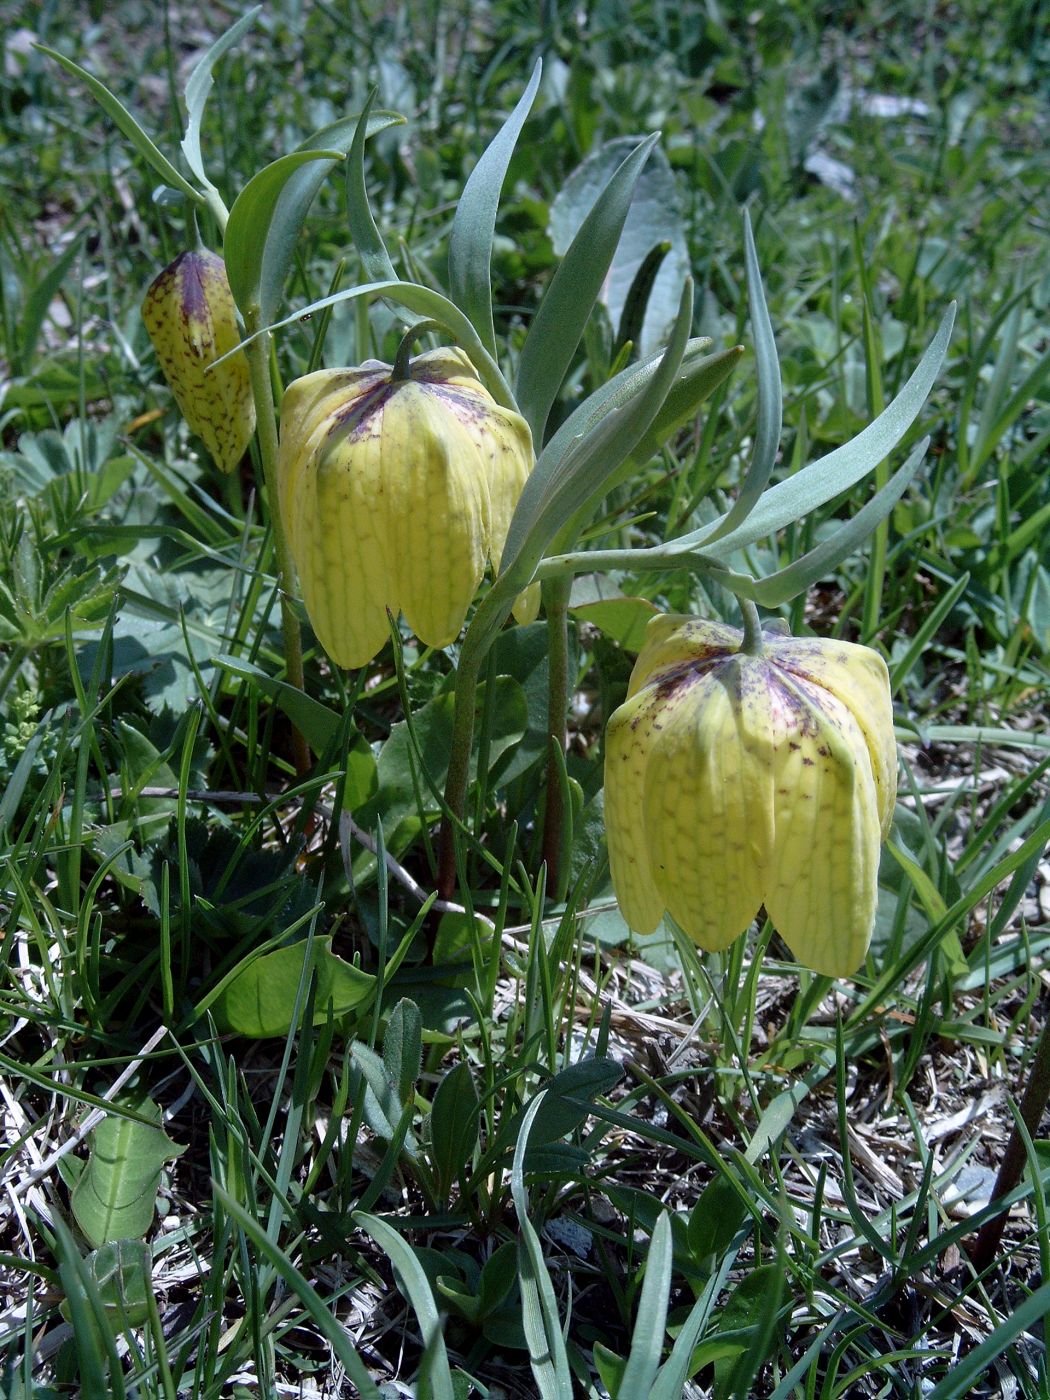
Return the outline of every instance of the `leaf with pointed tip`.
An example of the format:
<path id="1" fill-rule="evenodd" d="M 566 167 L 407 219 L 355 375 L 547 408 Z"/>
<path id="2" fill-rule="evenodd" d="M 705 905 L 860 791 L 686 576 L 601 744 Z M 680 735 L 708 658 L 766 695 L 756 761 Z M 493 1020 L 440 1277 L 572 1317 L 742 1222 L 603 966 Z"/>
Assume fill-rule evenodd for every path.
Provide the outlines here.
<path id="1" fill-rule="evenodd" d="M 343 155 L 335 150 L 299 150 L 279 158 L 257 173 L 240 192 L 231 210 L 224 238 L 224 258 L 232 292 L 243 317 L 269 320 L 283 289 L 283 276 L 279 287 L 272 284 L 274 268 L 291 252 L 287 242 L 291 231 L 287 220 L 275 220 L 282 192 L 296 171 L 305 164 L 316 161 L 327 162 L 326 170 Z M 264 261 L 272 231 L 280 247 L 275 247 L 270 259 L 271 284 L 264 284 Z M 272 309 L 263 317 L 263 304 Z"/>
<path id="2" fill-rule="evenodd" d="M 675 552 L 698 551 L 717 560 L 727 559 L 732 553 L 802 518 L 806 514 L 845 491 L 868 474 L 899 444 L 920 412 L 944 360 L 955 317 L 955 302 L 944 313 L 937 333 L 904 387 L 886 409 L 854 439 L 767 490 L 744 522 L 731 533 L 706 546 L 721 525 L 721 519 L 670 542 Z"/>
<path id="3" fill-rule="evenodd" d="M 549 413 L 580 341 L 616 249 L 640 171 L 659 137 L 656 133 L 639 144 L 613 174 L 592 207 L 556 271 L 534 317 L 521 352 L 515 390 L 521 414 L 528 420 L 536 444 L 541 444 Z"/>
<path id="4" fill-rule="evenodd" d="M 782 384 L 776 345 L 765 299 L 749 214 L 744 210 L 744 234 L 750 318 L 755 347 L 757 375 L 757 423 L 751 461 L 737 500 L 714 534 L 710 538 L 714 540 L 730 533 L 747 518 L 766 488 L 773 470 L 782 430 Z"/>
<path id="5" fill-rule="evenodd" d="M 802 593 L 818 580 L 824 577 L 855 550 L 890 513 L 918 471 L 929 445 L 929 439 L 925 438 L 919 443 L 899 470 L 852 518 L 814 548 L 786 567 L 758 582 L 754 591 L 754 600 L 766 607 L 775 607 Z"/>
<path id="6" fill-rule="evenodd" d="M 576 412 L 584 414 L 578 429 L 566 433 L 576 414 L 554 437 L 539 458 L 524 487 L 509 529 L 499 578 L 512 579 L 515 592 L 529 583 L 548 545 L 565 521 L 604 493 L 608 480 L 630 454 L 651 426 L 680 370 L 692 317 L 692 281 L 688 278 L 683 289 L 675 330 L 663 356 L 648 375 L 635 374 L 628 380 L 630 396 L 610 409 L 599 422 L 588 421 L 585 404 Z"/>
<path id="7" fill-rule="evenodd" d="M 365 277 L 372 281 L 397 280 L 397 275 L 372 214 L 368 198 L 364 175 L 364 144 L 370 132 L 368 125 L 372 105 L 379 90 L 374 88 L 369 94 L 353 135 L 346 167 L 347 206 L 351 235 L 362 262 Z"/>
<path id="8" fill-rule="evenodd" d="M 185 88 L 185 101 L 187 112 L 187 124 L 181 147 L 185 159 L 192 172 L 209 188 L 215 188 L 205 172 L 200 143 L 200 134 L 204 110 L 213 85 L 212 73 L 216 63 L 251 28 L 262 9 L 262 5 L 256 5 L 233 24 L 214 42 L 193 69 Z"/>
<path id="9" fill-rule="evenodd" d="M 109 89 L 85 69 L 57 51 L 41 44 L 34 44 L 34 47 L 59 63 L 68 73 L 84 82 L 96 100 L 136 149 L 164 181 L 199 206 L 204 203 L 204 196 L 184 179 L 178 170 L 163 154 L 130 113 Z"/>
<path id="10" fill-rule="evenodd" d="M 451 230 L 449 244 L 449 284 L 451 297 L 469 318 L 491 354 L 496 355 L 491 288 L 491 254 L 498 203 L 509 164 L 520 133 L 534 102 L 542 72 L 542 60 L 538 59 L 527 87 L 511 114 L 475 165 L 459 199 Z"/>

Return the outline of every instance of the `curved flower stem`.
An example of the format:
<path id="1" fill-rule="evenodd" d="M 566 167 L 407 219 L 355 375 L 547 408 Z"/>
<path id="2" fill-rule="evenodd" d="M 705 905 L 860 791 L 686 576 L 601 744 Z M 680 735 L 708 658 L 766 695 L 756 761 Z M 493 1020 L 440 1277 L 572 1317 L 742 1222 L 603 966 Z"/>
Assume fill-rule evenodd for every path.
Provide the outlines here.
<path id="1" fill-rule="evenodd" d="M 1018 1111 L 1021 1119 L 1033 1139 L 1038 1133 L 1042 1114 L 1050 1098 L 1050 1015 L 1047 1015 Z M 996 1179 L 991 1200 L 997 1203 L 1015 1187 L 1020 1179 L 1026 1160 L 1025 1142 L 1016 1122 L 1010 1136 Z M 990 1219 L 981 1227 L 970 1250 L 971 1263 L 981 1273 L 991 1265 L 999 1248 L 1008 1213 L 1005 1205 L 999 1214 Z"/>
<path id="2" fill-rule="evenodd" d="M 278 439 L 270 370 L 270 336 L 264 332 L 246 346 L 252 390 L 256 410 L 258 439 L 276 558 L 287 681 L 298 689 L 304 690 L 304 675 L 300 624 L 291 603 L 294 586 L 294 573 L 278 505 L 276 478 Z M 294 763 L 297 774 L 301 776 L 311 768 L 311 757 L 305 738 L 293 724 L 292 741 Z M 257 328 L 249 317 L 246 329 L 251 335 Z"/>
<path id="3" fill-rule="evenodd" d="M 563 576 L 545 580 L 542 585 L 542 595 L 548 628 L 549 662 L 548 719 L 549 750 L 547 762 L 543 854 L 547 869 L 547 889 L 557 898 L 561 897 L 561 869 L 565 822 L 564 798 L 556 746 L 564 756 L 567 739 L 567 714 L 569 695 L 567 610 L 571 589 L 571 577 Z"/>
<path id="4" fill-rule="evenodd" d="M 740 649 L 742 653 L 753 656 L 761 655 L 764 649 L 764 645 L 761 622 L 756 606 L 751 600 L 744 597 L 738 597 L 738 601 L 743 621 L 743 638 Z"/>

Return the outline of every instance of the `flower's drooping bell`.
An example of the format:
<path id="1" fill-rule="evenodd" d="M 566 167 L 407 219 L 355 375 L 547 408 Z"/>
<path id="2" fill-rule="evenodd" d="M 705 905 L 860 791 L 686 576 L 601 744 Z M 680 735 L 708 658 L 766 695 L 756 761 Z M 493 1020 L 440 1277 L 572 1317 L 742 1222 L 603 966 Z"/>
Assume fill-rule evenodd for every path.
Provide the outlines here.
<path id="1" fill-rule="evenodd" d="M 666 909 L 697 944 L 710 951 L 725 948 L 745 931 L 762 905 L 798 960 L 819 973 L 840 977 L 856 970 L 868 948 L 875 919 L 879 849 L 890 824 L 896 792 L 896 755 L 887 667 L 876 651 L 849 643 L 765 634 L 763 649 L 755 655 L 741 650 L 742 633 L 725 626 L 678 615 L 652 619 L 623 704 L 609 720 L 605 767 L 605 815 L 613 885 L 626 921 L 640 933 L 653 932 Z"/>
<path id="2" fill-rule="evenodd" d="M 411 629 L 428 646 L 445 647 L 457 637 L 488 562 L 497 571 L 512 513 L 534 461 L 531 434 L 524 418 L 494 402 L 463 351 L 448 348 L 427 352 L 411 361 L 407 378 L 393 378 L 391 366 L 371 361 L 358 368 L 319 371 L 292 382 L 284 395 L 277 474 L 280 512 L 312 626 L 329 655 L 344 668 L 364 665 L 378 653 L 389 636 L 387 613 L 403 612 Z M 538 609 L 537 585 L 521 597 L 516 615 L 528 621 Z"/>
<path id="3" fill-rule="evenodd" d="M 256 425 L 247 356 L 241 351 L 213 370 L 209 367 L 241 341 L 233 299 L 223 260 L 206 249 L 181 253 L 152 283 L 142 305 L 142 316 L 163 371 L 187 424 L 202 440 L 222 472 L 233 472 L 244 454 Z"/>

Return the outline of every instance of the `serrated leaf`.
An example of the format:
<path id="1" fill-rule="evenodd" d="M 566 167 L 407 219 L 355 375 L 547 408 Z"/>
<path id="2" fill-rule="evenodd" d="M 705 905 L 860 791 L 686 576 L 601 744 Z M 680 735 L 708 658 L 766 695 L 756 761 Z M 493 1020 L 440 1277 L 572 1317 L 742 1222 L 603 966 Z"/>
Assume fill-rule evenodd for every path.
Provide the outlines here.
<path id="1" fill-rule="evenodd" d="M 542 72 L 542 60 L 537 60 L 525 91 L 508 118 L 476 164 L 459 198 L 449 238 L 449 285 L 452 299 L 469 318 L 490 353 L 496 355 L 491 293 L 491 254 L 498 203 L 509 164 L 520 133 L 534 102 Z"/>
<path id="2" fill-rule="evenodd" d="M 163 1164 L 186 1150 L 172 1141 L 160 1126 L 161 1109 L 149 1100 L 131 1105 L 137 1113 L 155 1119 L 157 1126 L 109 1113 L 91 1133 L 89 1158 L 71 1195 L 71 1206 L 78 1225 L 90 1244 L 97 1248 L 113 1240 L 142 1238 L 151 1226 Z"/>

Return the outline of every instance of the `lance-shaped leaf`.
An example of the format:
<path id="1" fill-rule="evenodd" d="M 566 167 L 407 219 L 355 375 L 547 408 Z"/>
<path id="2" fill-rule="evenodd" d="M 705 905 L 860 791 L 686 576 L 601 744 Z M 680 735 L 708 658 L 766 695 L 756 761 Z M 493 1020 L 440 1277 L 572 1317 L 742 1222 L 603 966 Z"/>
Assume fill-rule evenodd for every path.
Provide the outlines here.
<path id="1" fill-rule="evenodd" d="M 753 595 L 756 601 L 765 607 L 776 607 L 803 592 L 818 580 L 824 577 L 856 549 L 890 513 L 918 471 L 929 445 L 929 437 L 918 444 L 898 471 L 852 518 L 814 548 L 789 565 L 757 583 Z"/>
<path id="2" fill-rule="evenodd" d="M 676 325 L 666 351 L 649 375 L 636 374 L 622 387 L 627 398 L 609 397 L 610 410 L 596 423 L 585 403 L 561 428 L 541 454 L 520 496 L 504 548 L 501 576 L 514 580 L 515 589 L 528 584 L 550 541 L 569 518 L 605 493 L 606 483 L 632 452 L 651 426 L 677 376 L 687 344 L 692 314 L 692 281 L 688 278 L 683 288 Z"/>
<path id="3" fill-rule="evenodd" d="M 311 204 L 334 164 L 341 160 L 359 132 L 361 141 L 405 120 L 395 112 L 362 113 L 361 117 L 346 117 L 319 130 L 296 150 L 269 165 L 249 182 L 233 205 L 225 240 L 225 256 L 235 298 L 244 314 L 255 305 L 259 319 L 265 323 L 276 317 L 297 241 Z"/>
<path id="4" fill-rule="evenodd" d="M 370 93 L 355 129 L 347 160 L 346 181 L 348 215 L 351 235 L 360 257 L 366 278 L 373 281 L 399 280 L 371 211 L 364 176 L 364 146 L 369 133 L 368 125 L 370 112 L 378 90 L 374 88 Z"/>
<path id="5" fill-rule="evenodd" d="M 264 326 L 246 337 L 236 349 L 241 349 L 260 335 L 276 331 L 335 305 L 364 296 L 380 295 L 446 328 L 453 339 L 465 350 L 493 398 L 506 407 L 515 408 L 514 400 L 498 366 L 485 348 L 470 321 L 450 300 L 434 290 L 416 283 L 395 279 L 372 282 L 346 289 L 311 304 L 282 319 Z"/>
<path id="6" fill-rule="evenodd" d="M 782 385 L 776 345 L 765 299 L 749 214 L 744 210 L 744 235 L 750 318 L 755 348 L 757 375 L 757 423 L 751 461 L 737 500 L 710 539 L 714 540 L 729 534 L 746 519 L 767 487 L 773 469 L 782 431 Z"/>
<path id="7" fill-rule="evenodd" d="M 84 82 L 96 100 L 140 154 L 163 180 L 197 205 L 204 204 L 204 196 L 190 184 L 161 152 L 132 115 L 106 86 L 75 62 L 45 45 L 37 44 L 33 46 L 59 63 L 68 73 Z"/>
<path id="8" fill-rule="evenodd" d="M 731 533 L 710 544 L 725 517 L 669 543 L 674 552 L 700 552 L 718 561 L 795 521 L 845 491 L 870 472 L 900 443 L 922 408 L 943 363 L 955 318 L 955 303 L 951 304 L 943 317 L 935 337 L 902 390 L 886 409 L 854 439 L 767 490 L 744 522 Z"/>
<path id="9" fill-rule="evenodd" d="M 459 200 L 449 239 L 449 284 L 452 298 L 468 316 L 490 353 L 496 355 L 491 292 L 491 254 L 498 202 L 511 158 L 521 131 L 534 102 L 541 78 L 542 60 L 537 60 L 530 81 L 516 107 L 476 164 Z"/>
<path id="10" fill-rule="evenodd" d="M 637 178 L 659 136 L 655 134 L 643 141 L 618 167 L 595 202 L 556 271 L 536 313 L 522 349 L 516 384 L 519 409 L 530 425 L 535 443 L 541 444 L 549 412 L 574 355 L 610 265 L 625 222 Z"/>
<path id="11" fill-rule="evenodd" d="M 186 84 L 185 93 L 187 124 L 181 147 L 188 166 L 197 178 L 208 188 L 215 188 L 205 171 L 200 143 L 201 126 L 204 112 L 213 84 L 213 69 L 220 58 L 251 28 L 263 7 L 257 4 L 233 24 L 213 43 L 194 68 Z"/>
<path id="12" fill-rule="evenodd" d="M 263 285 L 264 256 L 282 192 L 299 167 L 310 162 L 325 162 L 325 170 L 343 155 L 337 150 L 300 150 L 281 157 L 257 173 L 240 192 L 231 210 L 224 238 L 224 258 L 233 295 L 243 316 L 270 320 L 262 315 L 263 302 L 274 308 L 281 289 Z M 287 227 L 277 230 L 277 236 L 283 244 L 287 236 Z"/>

